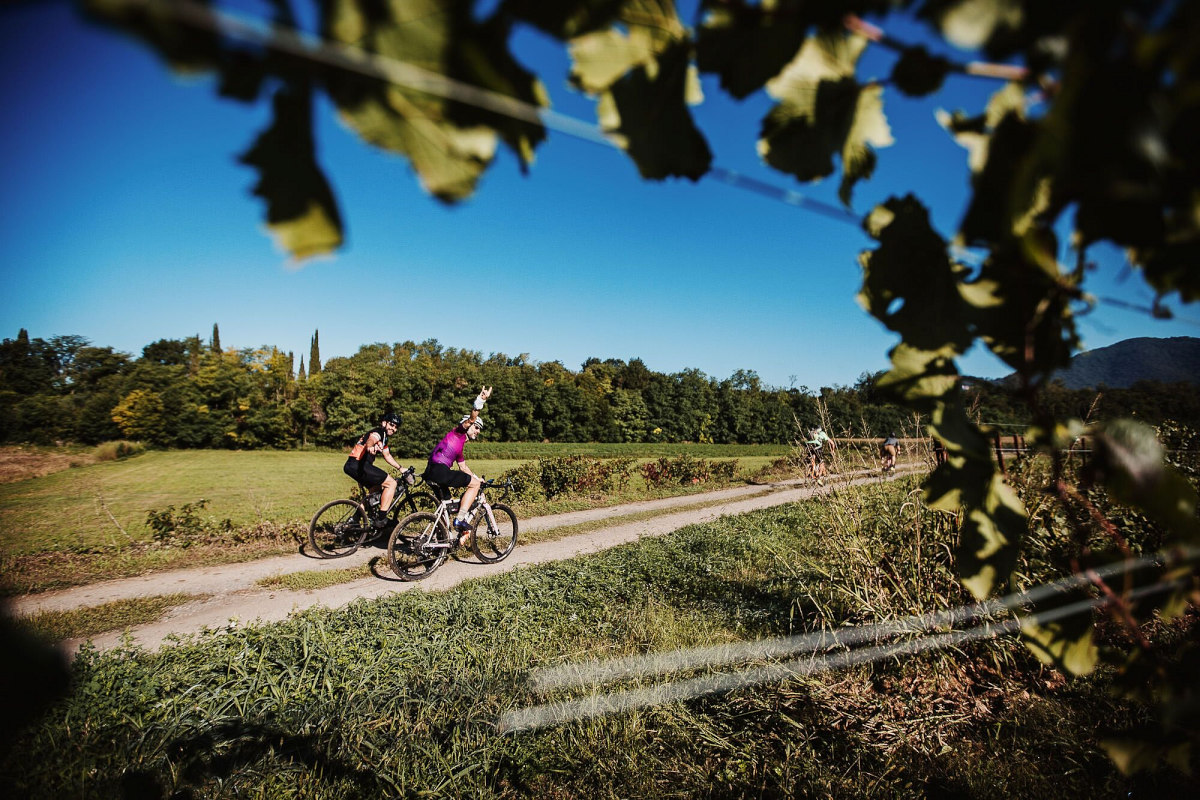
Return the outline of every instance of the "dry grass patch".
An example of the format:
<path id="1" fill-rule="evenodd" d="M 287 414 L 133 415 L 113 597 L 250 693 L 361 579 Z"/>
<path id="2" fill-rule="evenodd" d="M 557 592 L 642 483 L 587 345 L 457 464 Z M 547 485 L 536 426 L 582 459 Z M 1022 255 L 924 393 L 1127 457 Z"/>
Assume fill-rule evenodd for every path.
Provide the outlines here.
<path id="1" fill-rule="evenodd" d="M 148 623 L 160 619 L 168 609 L 197 600 L 204 599 L 210 595 L 171 594 L 157 596 L 127 599 L 92 607 L 60 611 L 43 611 L 32 615 L 23 621 L 24 625 L 41 637 L 55 641 L 84 638 L 111 631 Z"/>
<path id="2" fill-rule="evenodd" d="M 91 452 L 73 452 L 59 448 L 31 446 L 0 446 L 0 484 L 11 483 L 44 476 L 72 468 L 97 463 L 96 457 Z"/>

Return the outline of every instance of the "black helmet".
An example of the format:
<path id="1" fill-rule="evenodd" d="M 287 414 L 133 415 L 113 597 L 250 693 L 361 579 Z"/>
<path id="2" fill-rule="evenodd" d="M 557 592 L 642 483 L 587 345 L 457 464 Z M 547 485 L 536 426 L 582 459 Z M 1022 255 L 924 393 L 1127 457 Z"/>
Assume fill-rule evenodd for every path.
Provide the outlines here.
<path id="1" fill-rule="evenodd" d="M 382 416 L 379 423 L 390 423 L 399 427 L 400 423 L 400 419 L 399 415 L 393 412 L 388 412 Z"/>

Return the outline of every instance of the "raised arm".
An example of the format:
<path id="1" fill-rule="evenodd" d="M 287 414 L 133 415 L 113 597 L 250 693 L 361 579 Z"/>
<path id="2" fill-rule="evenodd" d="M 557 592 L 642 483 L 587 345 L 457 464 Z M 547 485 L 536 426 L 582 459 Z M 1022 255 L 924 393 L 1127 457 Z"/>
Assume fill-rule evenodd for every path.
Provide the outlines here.
<path id="1" fill-rule="evenodd" d="M 473 402 L 473 406 L 469 416 L 469 420 L 464 425 L 464 427 L 475 422 L 488 399 L 489 399 L 492 393 L 492 387 L 484 386 L 481 390 Z"/>

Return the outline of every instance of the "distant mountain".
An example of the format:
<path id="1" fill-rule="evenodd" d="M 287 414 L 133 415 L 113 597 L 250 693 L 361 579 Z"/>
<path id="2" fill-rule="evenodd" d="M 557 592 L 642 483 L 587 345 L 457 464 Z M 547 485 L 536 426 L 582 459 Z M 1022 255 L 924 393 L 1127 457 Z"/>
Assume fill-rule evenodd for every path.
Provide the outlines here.
<path id="1" fill-rule="evenodd" d="M 1112 388 L 1128 388 L 1138 381 L 1151 380 L 1168 383 L 1185 382 L 1200 384 L 1200 338 L 1189 337 L 1156 338 L 1142 337 L 1122 341 L 1112 345 L 1084 352 L 1074 357 L 1069 368 L 1056 372 L 1054 378 L 1070 389 L 1093 388 L 1103 385 Z"/>

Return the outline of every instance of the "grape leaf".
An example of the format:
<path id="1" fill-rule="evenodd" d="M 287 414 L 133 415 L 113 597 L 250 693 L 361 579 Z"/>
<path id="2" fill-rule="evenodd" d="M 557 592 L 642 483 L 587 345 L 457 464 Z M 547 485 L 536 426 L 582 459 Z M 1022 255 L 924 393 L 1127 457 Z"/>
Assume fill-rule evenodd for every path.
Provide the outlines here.
<path id="1" fill-rule="evenodd" d="M 242 162 L 258 169 L 261 177 L 252 192 L 267 201 L 267 224 L 282 248 L 298 259 L 335 251 L 343 242 L 341 219 L 333 194 L 316 161 L 312 130 L 312 99 L 309 87 L 285 86 L 277 91 L 273 101 L 274 117 L 271 124 L 241 158 Z"/>
<path id="2" fill-rule="evenodd" d="M 687 107 L 689 98 L 695 98 L 699 86 L 694 69 L 689 63 L 689 46 L 681 41 L 659 55 L 652 70 L 647 66 L 640 66 L 629 72 L 602 95 L 598 108 L 601 126 L 629 153 L 643 178 L 685 177 L 697 181 L 711 167 L 712 155 L 707 143 L 696 126 Z"/>
<path id="3" fill-rule="evenodd" d="M 560 40 L 566 40 L 608 27 L 614 21 L 619 10 L 627 0 L 573 0 L 569 2 L 545 2 L 541 0 L 505 0 L 496 15 L 503 18 L 513 18 L 526 22 Z"/>
<path id="4" fill-rule="evenodd" d="M 220 42 L 213 32 L 199 27 L 182 24 L 171 9 L 162 5 L 149 3 L 132 3 L 127 0 L 83 0 L 81 7 L 90 19 L 122 30 L 146 42 L 176 71 L 190 73 L 215 69 L 222 61 Z M 197 0 L 196 6 L 205 11 L 211 6 L 211 0 Z"/>
<path id="5" fill-rule="evenodd" d="M 453 116 L 452 103 L 441 97 L 354 74 L 342 73 L 331 76 L 327 87 L 344 120 L 368 142 L 408 157 L 423 187 L 441 201 L 454 202 L 469 196 L 494 156 L 498 137 L 495 131 L 486 124 L 458 125 Z M 471 38 L 459 36 L 473 29 L 470 3 L 465 0 L 444 3 L 433 0 L 393 0 L 388 4 L 363 7 L 352 0 L 327 0 L 322 5 L 322 29 L 327 38 L 440 75 L 460 79 L 453 67 L 463 61 L 454 48 L 468 46 Z M 477 60 L 487 54 L 480 49 L 473 54 Z M 476 74 L 486 70 L 476 65 Z"/>
<path id="6" fill-rule="evenodd" d="M 934 351 L 949 348 L 948 355 L 952 358 L 965 352 L 974 338 L 964 315 L 965 307 L 958 288 L 966 269 L 950 260 L 946 241 L 932 229 L 927 211 L 917 199 L 910 195 L 900 199 L 892 198 L 874 210 L 866 219 L 865 228 L 879 243 L 879 248 L 859 255 L 865 279 L 857 301 L 870 313 L 904 338 L 905 344 L 915 349 Z"/>
<path id="7" fill-rule="evenodd" d="M 998 38 L 1019 28 L 1024 20 L 1023 3 L 1019 0 L 928 0 L 919 11 L 920 16 L 934 23 L 949 42 L 963 49 L 972 50 L 981 48 Z"/>
<path id="8" fill-rule="evenodd" d="M 770 79 L 778 75 L 797 53 L 804 41 L 812 19 L 804 13 L 813 6 L 796 2 L 764 3 L 754 6 L 708 0 L 704 5 L 704 16 L 697 35 L 697 65 L 702 72 L 717 74 L 722 88 L 736 98 L 742 99 L 760 88 Z"/>
<path id="9" fill-rule="evenodd" d="M 854 183 L 872 174 L 876 159 L 871 148 L 891 145 L 892 138 L 882 107 L 882 88 L 876 85 L 862 86 L 851 77 L 866 41 L 863 37 L 822 35 L 808 38 L 798 54 L 784 70 L 767 84 L 768 92 L 782 101 L 763 119 L 758 146 L 759 154 L 770 166 L 804 181 L 818 180 L 834 173 L 834 155 L 841 157 L 844 174 L 838 196 L 848 205 Z"/>
<path id="10" fill-rule="evenodd" d="M 943 57 L 931 55 L 926 48 L 919 46 L 906 48 L 892 70 L 891 79 L 898 89 L 907 95 L 917 97 L 928 95 L 940 89 L 951 66 L 950 62 Z"/>

